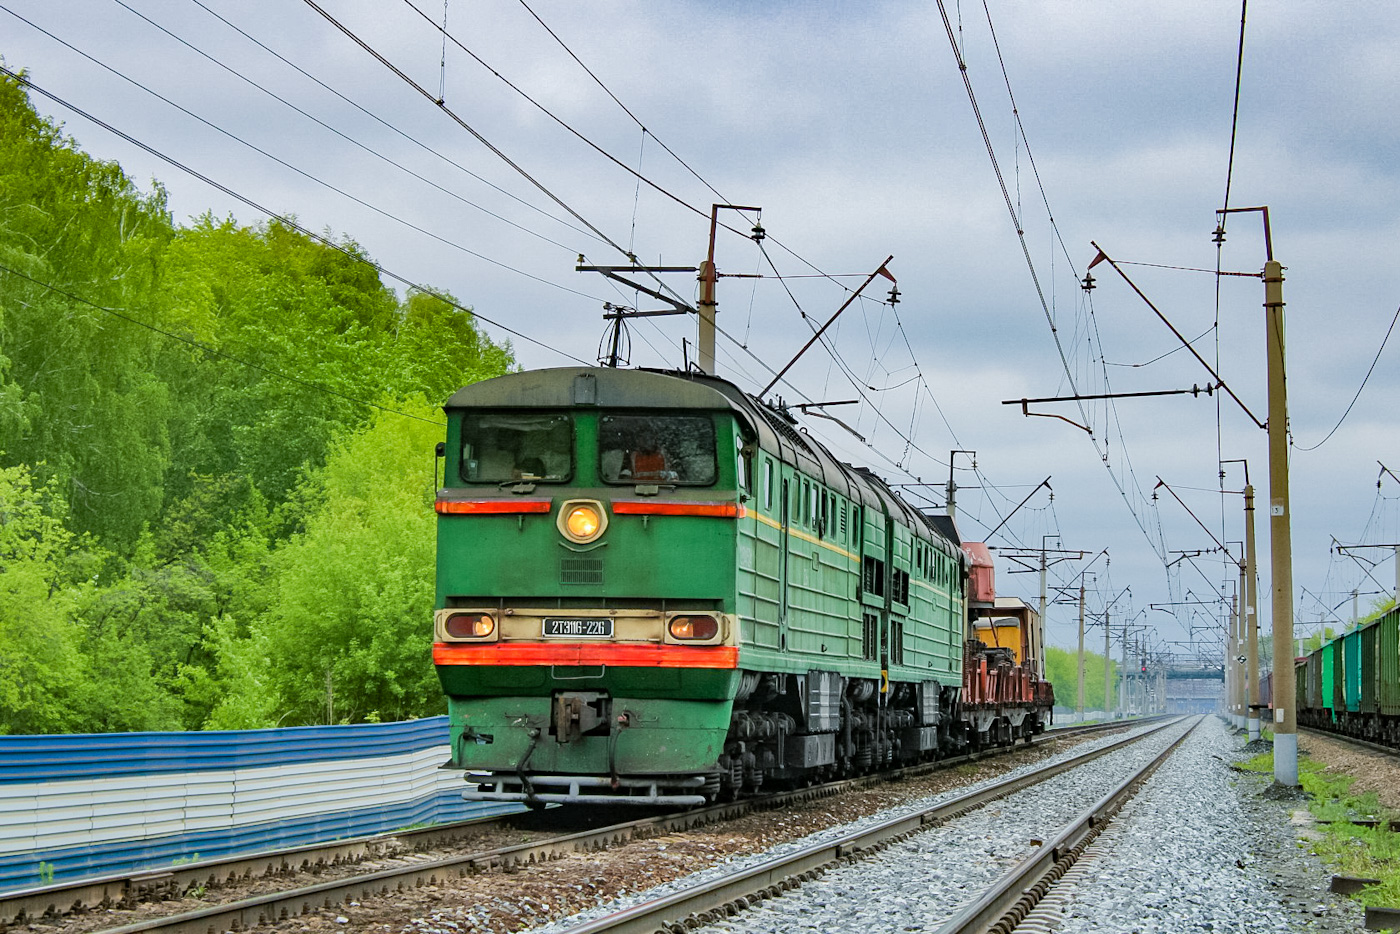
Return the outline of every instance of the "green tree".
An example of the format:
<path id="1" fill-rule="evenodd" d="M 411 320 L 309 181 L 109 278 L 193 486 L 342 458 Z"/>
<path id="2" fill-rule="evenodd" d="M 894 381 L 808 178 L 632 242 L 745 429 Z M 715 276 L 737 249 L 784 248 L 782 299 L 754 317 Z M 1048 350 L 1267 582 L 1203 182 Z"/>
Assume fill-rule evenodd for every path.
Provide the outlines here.
<path id="1" fill-rule="evenodd" d="M 431 476 L 435 446 L 443 431 L 434 421 L 435 409 L 422 400 L 405 409 L 425 421 L 380 412 L 366 430 L 349 435 L 337 444 L 325 467 L 310 473 L 303 491 L 308 508 L 301 531 L 274 556 L 275 594 L 258 636 L 266 638 L 272 672 L 282 704 L 294 723 L 326 722 L 330 708 L 336 721 L 407 718 L 442 712 L 445 708 L 430 660 L 435 537 Z"/>
<path id="2" fill-rule="evenodd" d="M 1337 638 L 1339 634 L 1333 627 L 1328 626 L 1319 631 L 1314 632 L 1303 640 L 1302 647 L 1302 654 L 1309 654 L 1317 650 L 1325 643 L 1330 642 Z"/>
<path id="3" fill-rule="evenodd" d="M 116 164 L 94 159 L 34 110 L 16 80 L 0 76 L 0 264 L 21 275 L 0 271 L 0 336 L 9 375 L 0 384 L 0 446 L 9 464 L 28 463 L 41 481 L 58 478 L 69 504 L 70 521 L 77 530 L 99 532 L 115 542 L 130 543 L 159 507 L 168 451 L 165 423 L 169 400 L 154 364 L 157 350 L 152 332 L 68 296 L 73 295 L 145 320 L 156 306 L 158 257 L 173 232 L 162 189 L 142 194 Z"/>
<path id="4" fill-rule="evenodd" d="M 63 731 L 76 728 L 80 721 L 76 710 L 86 672 L 86 659 L 80 650 L 82 634 L 72 621 L 72 608 L 81 585 L 74 581 L 69 557 L 75 541 L 64 525 L 66 506 L 53 481 L 37 487 L 28 469 L 22 466 L 0 470 L 0 616 L 0 733 Z"/>
<path id="5" fill-rule="evenodd" d="M 1053 683 L 1056 705 L 1073 709 L 1077 706 L 1077 689 L 1078 652 L 1048 646 L 1046 650 L 1046 678 Z M 1104 710 L 1104 699 L 1103 656 L 1085 651 L 1085 709 Z M 1116 684 L 1118 673 L 1116 662 L 1110 661 L 1110 674 L 1112 683 Z"/>
<path id="6" fill-rule="evenodd" d="M 441 706 L 426 653 L 433 572 L 433 513 L 424 498 L 439 425 L 380 414 L 367 400 L 439 421 L 435 406 L 461 385 L 513 368 L 511 347 L 491 341 L 454 299 L 413 291 L 400 301 L 353 239 L 325 243 L 280 220 L 250 227 L 208 215 L 183 228 L 172 224 L 161 187 L 141 192 L 116 164 L 95 159 L 31 106 L 19 81 L 0 78 L 0 505 L 0 730 L 37 731 L 240 727 L 321 720 L 327 676 L 337 699 L 337 719 L 413 716 Z"/>

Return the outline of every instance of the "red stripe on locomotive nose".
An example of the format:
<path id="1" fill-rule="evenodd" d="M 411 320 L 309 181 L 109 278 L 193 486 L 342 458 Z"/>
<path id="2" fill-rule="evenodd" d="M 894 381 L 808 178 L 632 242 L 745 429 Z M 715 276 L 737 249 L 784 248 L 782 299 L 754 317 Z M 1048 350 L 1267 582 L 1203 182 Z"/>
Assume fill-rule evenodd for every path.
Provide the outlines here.
<path id="1" fill-rule="evenodd" d="M 550 512 L 551 500 L 436 500 L 435 509 L 438 514 L 546 514 Z"/>
<path id="2" fill-rule="evenodd" d="M 742 508 L 739 504 L 731 502 L 667 502 L 622 500 L 612 502 L 612 512 L 617 515 L 679 515 L 725 517 L 739 517 L 742 513 Z"/>
<path id="3" fill-rule="evenodd" d="M 640 644 L 599 643 L 595 644 L 577 644 L 503 643 L 478 644 L 434 643 L 433 660 L 435 665 L 513 666 L 542 666 L 546 665 L 732 669 L 738 667 L 738 648 L 734 646 L 686 646 L 654 643 Z"/>

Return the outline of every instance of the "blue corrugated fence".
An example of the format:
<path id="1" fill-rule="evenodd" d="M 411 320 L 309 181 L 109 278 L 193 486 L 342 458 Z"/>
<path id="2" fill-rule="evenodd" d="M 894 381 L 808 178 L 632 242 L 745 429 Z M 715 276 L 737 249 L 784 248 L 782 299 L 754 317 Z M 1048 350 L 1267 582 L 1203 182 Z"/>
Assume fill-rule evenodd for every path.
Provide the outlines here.
<path id="1" fill-rule="evenodd" d="M 207 858 L 393 830 L 412 824 L 443 822 L 502 811 L 501 807 L 463 802 L 461 773 L 438 768 L 449 756 L 446 716 L 410 722 L 240 731 L 22 736 L 0 736 L 0 891 L 105 872 L 154 868 L 197 856 Z"/>

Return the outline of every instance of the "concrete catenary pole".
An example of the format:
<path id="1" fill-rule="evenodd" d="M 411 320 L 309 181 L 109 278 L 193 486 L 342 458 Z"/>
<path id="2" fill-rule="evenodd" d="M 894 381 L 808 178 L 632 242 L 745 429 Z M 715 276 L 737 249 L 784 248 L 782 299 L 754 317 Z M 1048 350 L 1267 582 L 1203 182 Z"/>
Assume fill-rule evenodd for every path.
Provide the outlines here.
<path id="1" fill-rule="evenodd" d="M 1244 572 L 1246 580 L 1244 589 L 1247 648 L 1247 669 L 1249 682 L 1248 739 L 1252 741 L 1260 739 L 1260 673 L 1258 656 L 1257 573 L 1254 516 L 1254 487 L 1246 482 L 1244 493 L 1245 499 L 1245 563 Z"/>
<path id="2" fill-rule="evenodd" d="M 1243 708 L 1244 691 L 1243 676 L 1243 665 L 1239 660 L 1242 655 L 1242 601 L 1238 593 L 1232 595 L 1232 627 L 1231 656 L 1228 662 L 1232 674 L 1231 685 L 1232 720 L 1236 730 L 1245 730 L 1245 720 Z"/>
<path id="3" fill-rule="evenodd" d="M 1111 630 L 1109 623 L 1109 611 L 1106 606 L 1104 616 L 1104 631 L 1103 672 L 1104 682 L 1103 703 L 1105 718 L 1107 719 L 1111 710 L 1112 682 L 1111 648 L 1110 644 Z"/>
<path id="4" fill-rule="evenodd" d="M 1269 488 L 1273 652 L 1274 740 L 1274 777 L 1278 784 L 1290 787 L 1299 786 L 1295 698 L 1295 676 L 1293 646 L 1293 599 L 1286 379 L 1283 286 L 1283 265 L 1270 257 L 1264 266 L 1265 310 L 1267 349 Z"/>
<path id="5" fill-rule="evenodd" d="M 1236 628 L 1237 620 L 1235 601 L 1233 595 L 1230 603 L 1224 662 L 1225 694 L 1224 698 L 1227 715 L 1233 727 L 1238 727 L 1235 689 L 1236 673 L 1236 664 L 1233 658 L 1237 652 Z"/>
<path id="6" fill-rule="evenodd" d="M 1085 586 L 1082 582 L 1079 591 L 1078 642 L 1077 695 L 1077 720 L 1081 722 L 1084 718 L 1085 697 Z"/>
<path id="7" fill-rule="evenodd" d="M 698 366 L 702 372 L 713 375 L 715 371 L 716 321 L 717 301 L 716 296 L 717 272 L 714 261 L 715 243 L 715 231 L 714 216 L 712 215 L 711 233 L 707 258 L 700 266 L 699 273 L 700 293 L 698 303 Z"/>
<path id="8" fill-rule="evenodd" d="M 1127 693 L 1128 671 L 1127 664 L 1128 642 L 1128 624 L 1126 618 L 1123 625 L 1122 642 L 1120 655 L 1119 694 L 1119 711 L 1122 716 L 1127 717 Z M 1107 624 L 1107 610 L 1105 616 Z"/>

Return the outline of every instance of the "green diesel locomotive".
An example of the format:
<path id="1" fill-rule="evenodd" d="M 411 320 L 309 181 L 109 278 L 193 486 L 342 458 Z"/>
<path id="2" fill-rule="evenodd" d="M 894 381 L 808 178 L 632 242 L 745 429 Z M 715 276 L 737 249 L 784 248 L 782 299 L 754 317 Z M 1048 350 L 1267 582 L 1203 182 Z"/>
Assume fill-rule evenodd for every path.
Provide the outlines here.
<path id="1" fill-rule="evenodd" d="M 696 804 L 757 789 L 765 783 L 802 781 L 932 757 L 971 743 L 1009 742 L 1045 728 L 1052 698 L 1041 676 L 1037 622 L 1022 614 L 1015 646 L 999 645 L 1016 615 L 986 594 L 969 622 L 968 561 L 946 517 L 925 517 L 871 472 L 839 462 L 787 416 L 724 380 L 699 374 L 604 368 L 561 368 L 507 375 L 465 387 L 449 400 L 439 513 L 434 662 L 449 701 L 454 765 L 468 771 L 468 798 L 530 802 L 623 801 L 650 804 Z"/>

